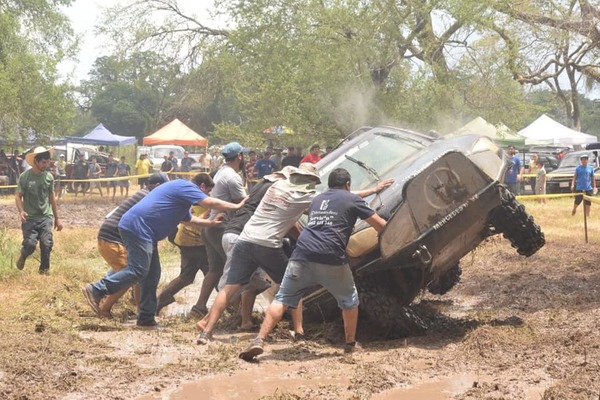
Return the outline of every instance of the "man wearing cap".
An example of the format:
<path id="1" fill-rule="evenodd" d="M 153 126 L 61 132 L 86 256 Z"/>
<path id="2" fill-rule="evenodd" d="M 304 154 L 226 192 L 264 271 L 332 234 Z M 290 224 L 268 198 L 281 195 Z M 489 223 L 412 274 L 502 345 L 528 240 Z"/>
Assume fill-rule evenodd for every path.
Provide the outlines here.
<path id="1" fill-rule="evenodd" d="M 224 158 L 224 163 L 214 176 L 214 182 L 215 186 L 211 192 L 211 197 L 233 203 L 238 203 L 247 196 L 242 179 L 239 173 L 244 166 L 242 153 L 243 149 L 239 143 L 232 142 L 223 147 L 221 154 Z M 202 237 L 205 243 L 209 267 L 209 271 L 204 278 L 198 300 L 192 311 L 195 314 L 201 314 L 207 311 L 207 303 L 211 293 L 215 289 L 222 274 L 226 260 L 226 256 L 222 244 L 222 238 L 224 231 L 224 226 L 217 226 L 204 228 L 202 232 Z M 214 220 L 219 212 L 212 209 L 209 218 Z M 222 221 L 227 222 L 233 214 L 230 212 Z"/>
<path id="2" fill-rule="evenodd" d="M 591 196 L 597 193 L 597 189 L 594 174 L 594 169 L 592 166 L 588 165 L 589 155 L 584 154 L 580 156 L 580 165 L 576 167 L 576 169 L 571 184 L 571 190 L 576 193 L 581 193 L 575 196 L 573 209 L 572 210 L 572 215 L 575 215 L 577 208 L 582 201 L 584 201 L 584 210 L 585 216 L 590 217 L 591 202 L 588 200 L 583 200 L 583 195 Z"/>
<path id="3" fill-rule="evenodd" d="M 50 255 L 53 245 L 53 235 L 52 230 L 53 226 L 58 231 L 62 230 L 62 224 L 58 216 L 57 205 L 54 194 L 54 179 L 51 173 L 47 171 L 50 163 L 52 150 L 44 147 L 36 147 L 33 151 L 26 155 L 26 159 L 31 168 L 19 177 L 17 189 L 15 196 L 15 201 L 21 223 L 23 237 L 21 253 L 16 265 L 19 270 L 23 269 L 28 256 L 34 252 L 39 240 L 40 246 L 40 261 L 39 270 L 40 274 L 48 274 L 50 266 Z"/>
<path id="4" fill-rule="evenodd" d="M 139 282 L 141 287 L 141 297 L 137 321 L 137 325 L 143 327 L 156 326 L 155 316 L 157 308 L 157 297 L 156 290 L 160 279 L 161 267 L 156 243 L 169 235 L 180 222 L 202 225 L 215 225 L 221 222 L 217 220 L 209 221 L 191 215 L 190 208 L 194 203 L 208 208 L 226 211 L 234 211 L 242 207 L 246 199 L 236 204 L 209 197 L 201 190 L 199 180 L 194 176 L 191 181 L 179 179 L 162 184 L 153 190 L 122 216 L 118 226 L 120 234 L 127 251 L 127 267 L 83 288 L 83 294 L 94 312 L 100 314 L 100 301 L 107 295 L 117 293 Z"/>
<path id="5" fill-rule="evenodd" d="M 148 178 L 146 187 L 140 190 L 124 201 L 107 215 L 98 232 L 98 251 L 111 268 L 110 274 L 124 269 L 127 265 L 127 252 L 119 231 L 118 226 L 122 216 L 156 187 L 169 181 L 167 175 L 160 173 L 155 173 Z M 100 308 L 99 316 L 103 317 L 110 318 L 112 306 L 117 302 L 128 289 L 127 287 L 120 292 L 109 295 L 102 304 Z M 140 294 L 139 285 L 134 285 L 134 298 L 137 306 L 139 306 Z"/>
<path id="6" fill-rule="evenodd" d="M 350 192 L 351 177 L 348 171 L 342 168 L 337 168 L 330 173 L 328 180 L 329 190 L 315 197 L 310 206 L 307 225 L 300 235 L 293 253 L 290 258 L 279 290 L 274 300 L 269 307 L 258 335 L 239 356 L 243 359 L 249 361 L 263 352 L 263 341 L 280 320 L 288 307 L 297 308 L 305 290 L 313 285 L 321 285 L 335 297 L 342 311 L 345 333 L 345 352 L 349 353 L 354 352 L 359 300 L 351 271 L 346 256 L 346 248 L 353 228 L 358 218 L 365 220 L 378 232 L 382 232 L 387 223 L 371 209 L 361 197 Z"/>
<path id="7" fill-rule="evenodd" d="M 520 159 L 516 154 L 516 148 L 511 144 L 508 148 L 508 154 L 510 158 L 510 166 L 505 173 L 504 181 L 509 191 L 515 195 L 519 195 L 520 191 L 520 183 L 522 179 L 522 176 L 524 169 L 523 165 Z"/>
<path id="8" fill-rule="evenodd" d="M 306 162 L 298 168 L 291 171 L 288 179 L 277 181 L 268 189 L 253 215 L 245 225 L 232 251 L 230 268 L 225 286 L 219 292 L 211 308 L 207 319 L 199 322 L 197 326 L 202 332 L 197 340 L 198 344 L 205 344 L 212 340 L 212 333 L 223 312 L 233 296 L 241 286 L 248 283 L 253 273 L 259 268 L 263 269 L 277 284 L 281 283 L 288 259 L 283 249 L 283 238 L 295 225 L 298 219 L 310 204 L 316 193 L 315 186 L 321 181 L 314 165 Z"/>

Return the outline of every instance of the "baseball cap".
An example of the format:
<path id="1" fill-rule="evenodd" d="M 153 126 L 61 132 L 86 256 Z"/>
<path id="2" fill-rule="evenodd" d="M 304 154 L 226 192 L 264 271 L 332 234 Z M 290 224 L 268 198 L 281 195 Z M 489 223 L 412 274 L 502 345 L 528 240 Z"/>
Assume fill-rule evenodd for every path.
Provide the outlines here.
<path id="1" fill-rule="evenodd" d="M 589 159 L 589 155 L 587 154 L 583 154 L 578 158 L 582 159 L 584 158 Z"/>
<path id="2" fill-rule="evenodd" d="M 242 152 L 243 150 L 242 146 L 237 142 L 231 142 L 224 146 L 221 152 L 222 155 L 226 158 L 232 158 L 236 156 Z"/>

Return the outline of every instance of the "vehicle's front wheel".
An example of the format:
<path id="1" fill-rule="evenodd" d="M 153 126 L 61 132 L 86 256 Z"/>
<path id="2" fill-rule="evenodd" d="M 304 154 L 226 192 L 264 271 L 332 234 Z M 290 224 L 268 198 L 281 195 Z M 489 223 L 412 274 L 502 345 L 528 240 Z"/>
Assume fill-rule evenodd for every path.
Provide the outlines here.
<path id="1" fill-rule="evenodd" d="M 536 253 L 545 243 L 545 237 L 539 226 L 535 222 L 532 216 L 527 213 L 524 206 L 517 201 L 513 195 L 504 187 L 500 187 L 500 193 L 502 200 L 502 204 L 492 211 L 490 221 L 497 233 L 502 233 L 504 237 L 511 242 L 512 247 L 516 248 L 519 254 L 528 257 Z"/>

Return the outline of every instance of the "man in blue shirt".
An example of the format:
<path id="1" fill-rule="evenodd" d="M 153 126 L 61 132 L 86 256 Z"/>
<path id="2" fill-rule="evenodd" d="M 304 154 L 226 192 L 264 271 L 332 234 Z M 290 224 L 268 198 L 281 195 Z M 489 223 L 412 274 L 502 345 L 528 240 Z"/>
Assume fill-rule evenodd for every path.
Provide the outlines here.
<path id="1" fill-rule="evenodd" d="M 307 226 L 302 230 L 295 249 L 290 258 L 278 293 L 266 312 L 265 318 L 258 335 L 239 356 L 248 362 L 263 352 L 263 340 L 281 319 L 288 307 L 296 308 L 306 289 L 315 285 L 321 285 L 333 295 L 342 311 L 345 334 L 345 352 L 349 353 L 354 352 L 359 300 L 352 273 L 346 257 L 346 248 L 353 228 L 358 218 L 365 220 L 378 232 L 383 232 L 387 222 L 376 214 L 361 197 L 350 192 L 351 177 L 348 171 L 342 168 L 337 168 L 331 172 L 328 182 L 329 190 L 315 197 L 310 206 Z"/>
<path id="2" fill-rule="evenodd" d="M 106 296 L 120 291 L 138 282 L 141 288 L 141 299 L 138 313 L 137 326 L 156 326 L 155 316 L 157 308 L 156 290 L 160 279 L 161 267 L 156 243 L 169 235 L 180 222 L 202 225 L 215 225 L 221 222 L 217 220 L 209 221 L 192 215 L 189 208 L 196 203 L 205 208 L 227 211 L 235 211 L 242 207 L 246 199 L 237 204 L 227 202 L 209 197 L 200 189 L 200 179 L 197 175 L 191 181 L 181 180 L 174 180 L 161 185 L 152 191 L 123 215 L 118 226 L 121 237 L 126 248 L 128 257 L 126 268 L 86 286 L 82 289 L 86 299 L 95 313 L 99 314 L 100 301 Z"/>
<path id="3" fill-rule="evenodd" d="M 575 215 L 578 205 L 583 201 L 583 194 L 590 196 L 597 193 L 596 182 L 594 176 L 594 168 L 588 164 L 589 157 L 586 153 L 580 156 L 581 165 L 577 166 L 571 183 L 571 191 L 581 194 L 575 196 L 573 209 L 571 215 Z M 590 214 L 591 202 L 588 200 L 584 200 L 584 213 L 588 218 Z"/>
<path id="4" fill-rule="evenodd" d="M 254 165 L 254 169 L 256 173 L 256 177 L 261 180 L 265 176 L 270 174 L 275 171 L 277 167 L 274 161 L 270 160 L 271 152 L 265 151 L 263 158 L 259 159 Z"/>
<path id="5" fill-rule="evenodd" d="M 505 183 L 509 191 L 515 195 L 515 196 L 520 194 L 520 185 L 524 168 L 522 163 L 519 157 L 515 155 L 516 151 L 515 147 L 511 144 L 508 148 L 508 154 L 510 158 L 510 167 L 505 173 L 504 183 Z"/>

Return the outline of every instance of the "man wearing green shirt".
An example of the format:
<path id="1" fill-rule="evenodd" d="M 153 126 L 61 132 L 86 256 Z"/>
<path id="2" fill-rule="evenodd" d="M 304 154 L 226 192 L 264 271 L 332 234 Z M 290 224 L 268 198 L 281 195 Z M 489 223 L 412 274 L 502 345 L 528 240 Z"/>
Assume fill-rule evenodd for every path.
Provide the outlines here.
<path id="1" fill-rule="evenodd" d="M 50 266 L 50 254 L 53 244 L 53 235 L 52 231 L 53 225 L 58 231 L 62 230 L 62 224 L 58 218 L 57 205 L 53 191 L 54 179 L 51 173 L 47 171 L 51 158 L 51 150 L 44 147 L 36 147 L 33 151 L 26 155 L 26 161 L 32 168 L 20 175 L 15 200 L 22 226 L 23 238 L 21 253 L 16 265 L 19 270 L 23 269 L 28 256 L 34 252 L 38 241 L 40 242 L 40 263 L 39 270 L 40 274 L 48 274 Z"/>

